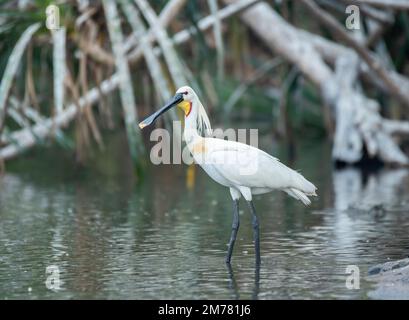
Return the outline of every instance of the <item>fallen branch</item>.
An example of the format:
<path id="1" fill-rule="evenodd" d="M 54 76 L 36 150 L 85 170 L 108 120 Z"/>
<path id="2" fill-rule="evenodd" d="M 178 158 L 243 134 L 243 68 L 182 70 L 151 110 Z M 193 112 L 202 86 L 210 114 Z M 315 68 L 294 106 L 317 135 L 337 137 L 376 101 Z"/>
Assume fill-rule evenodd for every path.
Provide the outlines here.
<path id="1" fill-rule="evenodd" d="M 39 105 L 37 96 L 34 83 L 33 74 L 33 54 L 32 45 L 31 43 L 28 47 L 27 52 L 27 61 L 26 82 L 26 90 L 28 94 L 28 98 L 36 109 L 38 110 L 39 109 Z"/>
<path id="2" fill-rule="evenodd" d="M 219 80 L 222 80 L 224 76 L 224 48 L 222 34 L 221 22 L 219 16 L 219 12 L 218 7 L 217 0 L 208 0 L 208 5 L 210 9 L 211 14 L 215 17 L 215 20 L 213 30 L 214 37 L 216 46 L 217 58 L 217 64 L 218 76 Z"/>
<path id="3" fill-rule="evenodd" d="M 122 7 L 122 10 L 126 16 L 128 21 L 131 26 L 133 30 L 133 34 L 139 38 L 139 42 L 141 47 L 151 76 L 152 76 L 153 82 L 159 95 L 161 95 L 163 101 L 168 101 L 171 97 L 171 93 L 168 87 L 164 73 L 162 72 L 162 68 L 159 61 L 153 52 L 153 49 L 149 40 L 149 35 L 147 35 L 146 29 L 138 12 L 134 6 L 127 0 L 121 0 L 120 3 Z"/>
<path id="4" fill-rule="evenodd" d="M 53 51 L 53 89 L 55 114 L 62 112 L 64 104 L 64 81 L 66 70 L 66 54 L 65 50 L 66 46 L 66 31 L 65 27 L 61 27 L 60 29 L 52 31 Z"/>
<path id="5" fill-rule="evenodd" d="M 0 161 L 11 159 L 36 144 L 38 140 L 36 137 L 43 138 L 50 136 L 53 132 L 53 120 L 54 124 L 55 132 L 58 133 L 57 129 L 66 125 L 75 118 L 78 111 L 74 103 L 70 103 L 61 114 L 52 119 L 48 118 L 44 119 L 42 118 L 30 129 L 23 129 L 11 134 L 11 140 L 18 142 L 17 144 L 9 144 L 0 149 Z M 98 101 L 101 97 L 117 89 L 119 82 L 119 75 L 116 73 L 107 79 L 101 82 L 98 88 L 94 88 L 78 100 L 80 109 L 85 108 L 86 102 L 91 105 Z M 240 0 L 221 9 L 218 16 L 220 20 L 225 19 L 248 8 L 260 0 Z M 159 16 L 162 26 L 166 27 L 167 25 L 177 13 L 186 0 L 174 0 L 169 2 Z M 172 39 L 173 44 L 180 44 L 189 40 L 196 30 L 190 27 L 175 34 Z M 199 29 L 203 31 L 212 27 L 215 21 L 215 17 L 211 15 L 201 19 L 198 23 Z M 139 46 L 127 56 L 128 61 L 135 63 L 142 57 L 142 51 L 141 46 Z M 156 38 L 152 35 L 148 39 L 152 41 Z M 4 135 L 1 135 L 1 141 L 4 142 Z M 160 49 L 153 50 L 160 53 Z M 153 34 L 151 29 L 148 34 Z"/>
<path id="6" fill-rule="evenodd" d="M 393 24 L 394 20 L 394 17 L 390 10 L 384 10 L 375 8 L 368 5 L 359 5 L 360 12 L 361 12 L 366 16 L 380 23 L 389 25 Z M 351 0 L 340 0 L 344 5 L 339 5 L 342 9 L 342 14 L 345 14 L 345 5 L 349 5 L 351 4 Z M 326 0 L 325 3 L 333 3 L 332 0 Z"/>
<path id="7" fill-rule="evenodd" d="M 72 103 L 65 108 L 60 114 L 53 118 L 46 118 L 45 120 L 39 121 L 33 126 L 13 133 L 11 135 L 11 140 L 16 141 L 18 144 L 10 144 L 0 149 L 0 160 L 7 160 L 16 156 L 36 144 L 39 138 L 43 139 L 50 135 L 53 131 L 53 122 L 56 128 L 64 126 L 74 119 L 78 110 L 76 105 Z M 87 105 L 91 105 L 98 101 L 101 97 L 100 92 L 105 95 L 118 88 L 120 76 L 116 73 L 108 79 L 103 81 L 98 89 L 96 88 L 91 89 L 88 93 L 79 99 L 78 104 L 80 111 Z"/>
<path id="8" fill-rule="evenodd" d="M 300 0 L 311 13 L 334 34 L 334 36 L 345 42 L 349 46 L 355 50 L 371 69 L 384 83 L 392 95 L 396 97 L 405 105 L 409 108 L 409 92 L 403 89 L 398 85 L 395 82 L 391 77 L 389 71 L 384 67 L 382 63 L 354 38 L 349 35 L 338 23 L 334 18 L 323 10 L 311 0 Z"/>
<path id="9" fill-rule="evenodd" d="M 218 14 L 218 19 L 222 20 L 241 12 L 255 4 L 261 0 L 241 0 L 234 3 L 232 3 L 220 10 Z M 187 41 L 198 32 L 194 27 L 190 27 L 175 34 L 172 38 L 172 42 L 174 45 L 178 45 Z M 212 27 L 216 20 L 212 14 L 198 21 L 197 26 L 199 30 L 204 31 Z M 131 64 L 136 63 L 142 56 L 142 49 L 140 45 L 133 50 L 129 53 L 128 58 Z M 162 27 L 166 27 L 165 23 L 165 19 L 162 19 L 162 13 L 159 17 L 159 20 L 162 21 Z M 158 55 L 162 53 L 158 47 L 154 48 L 154 52 Z M 153 41 L 155 37 L 149 33 L 149 41 Z"/>
<path id="10" fill-rule="evenodd" d="M 135 1 L 145 18 L 148 22 L 161 48 L 168 67 L 171 75 L 176 87 L 179 87 L 187 84 L 184 74 L 182 65 L 170 39 L 167 34 L 166 30 L 162 27 L 158 20 L 157 15 L 146 0 L 135 0 Z"/>
<path id="11" fill-rule="evenodd" d="M 337 128 L 334 137 L 333 154 L 333 159 L 352 163 L 362 160 L 365 145 L 371 157 L 377 156 L 385 162 L 405 165 L 409 164 L 408 158 L 400 149 L 388 131 L 383 125 L 385 119 L 379 115 L 379 107 L 376 101 L 368 98 L 354 85 L 357 81 L 357 73 L 359 69 L 352 65 L 360 63 L 357 56 L 351 49 L 336 57 L 336 72 L 327 65 L 311 38 L 306 36 L 305 32 L 294 27 L 287 22 L 268 5 L 263 2 L 254 6 L 241 14 L 241 18 L 272 50 L 291 62 L 318 87 L 325 102 L 335 111 Z"/>
<path id="12" fill-rule="evenodd" d="M 409 2 L 406 0 L 349 0 L 347 1 L 351 4 L 360 5 L 371 5 L 382 8 L 386 9 L 388 8 L 390 9 L 407 10 L 409 9 Z"/>
<path id="13" fill-rule="evenodd" d="M 354 51 L 352 49 L 331 41 L 320 36 L 309 32 L 304 30 L 298 30 L 299 36 L 304 40 L 308 42 L 317 50 L 324 60 L 328 62 L 334 66 L 336 61 L 339 57 Z M 389 89 L 385 85 L 383 81 L 374 75 L 374 73 L 364 61 L 360 59 L 359 64 L 359 71 L 362 76 L 370 83 L 375 86 L 379 89 L 386 93 L 390 94 Z M 390 70 L 390 79 L 394 81 L 396 85 L 402 88 L 402 90 L 409 92 L 409 79 L 405 77 L 393 70 Z"/>
<path id="14" fill-rule="evenodd" d="M 165 6 L 158 17 L 159 19 L 158 23 L 165 29 L 176 16 L 180 11 L 185 4 L 187 0 L 170 0 Z M 133 47 L 138 44 L 138 48 L 140 49 L 139 39 L 135 33 L 128 36 L 124 44 L 125 51 L 129 51 Z M 153 29 L 149 29 L 146 35 L 148 41 L 151 43 L 156 39 L 154 34 Z M 133 62 L 132 53 L 129 56 L 130 62 Z"/>
<path id="15" fill-rule="evenodd" d="M 128 21 L 132 27 L 134 35 L 139 35 L 140 43 L 145 59 L 146 63 L 156 89 L 156 91 L 161 97 L 163 102 L 167 101 L 171 98 L 172 94 L 170 90 L 158 58 L 157 58 L 153 52 L 153 49 L 149 40 L 149 34 L 147 35 L 146 29 L 138 12 L 136 8 L 131 4 L 129 0 L 121 0 L 120 3 L 122 7 L 122 10 L 126 16 Z M 166 117 L 169 115 L 171 119 L 169 120 L 177 120 L 177 116 L 175 110 L 173 109 L 167 113 Z M 170 123 L 168 123 L 168 127 L 170 128 Z"/>
<path id="16" fill-rule="evenodd" d="M 25 128 L 30 126 L 29 122 L 20 114 L 16 108 L 7 108 L 7 113 L 19 126 Z"/>
<path id="17" fill-rule="evenodd" d="M 125 125 L 128 139 L 128 145 L 133 159 L 136 160 L 139 154 L 144 154 L 144 149 L 139 129 L 138 129 L 137 124 L 139 123 L 136 111 L 136 105 L 132 88 L 132 84 L 128 62 L 126 58 L 125 51 L 123 45 L 123 37 L 121 29 L 120 20 L 115 2 L 108 0 L 103 0 L 103 5 L 110 37 L 115 58 L 116 67 L 120 78 L 119 85 L 119 89 L 122 107 L 124 112 Z"/>
<path id="18" fill-rule="evenodd" d="M 40 23 L 36 23 L 27 28 L 22 35 L 13 49 L 11 53 L 5 70 L 0 84 L 0 134 L 1 134 L 4 123 L 6 112 L 6 103 L 12 83 L 16 73 L 22 56 L 24 51 L 27 46 L 33 35 L 40 27 Z"/>
<path id="19" fill-rule="evenodd" d="M 229 97 L 224 105 L 223 109 L 225 114 L 229 114 L 235 105 L 239 100 L 251 84 L 252 84 L 261 78 L 267 73 L 282 63 L 282 58 L 273 58 L 260 66 L 249 79 L 244 82 L 238 86 L 235 90 Z"/>
<path id="20" fill-rule="evenodd" d="M 110 53 L 106 51 L 96 43 L 87 41 L 82 37 L 80 36 L 76 36 L 75 39 L 78 45 L 78 47 L 93 59 L 98 62 L 107 65 L 114 66 L 115 62 L 114 58 Z"/>

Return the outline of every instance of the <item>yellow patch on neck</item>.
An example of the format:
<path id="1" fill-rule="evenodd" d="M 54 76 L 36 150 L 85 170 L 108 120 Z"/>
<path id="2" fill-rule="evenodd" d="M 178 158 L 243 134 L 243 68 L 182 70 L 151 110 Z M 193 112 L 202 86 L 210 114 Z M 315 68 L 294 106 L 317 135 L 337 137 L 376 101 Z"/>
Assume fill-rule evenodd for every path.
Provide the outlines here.
<path id="1" fill-rule="evenodd" d="M 194 154 L 199 154 L 206 153 L 208 148 L 207 148 L 206 144 L 206 140 L 204 139 L 200 139 L 199 141 L 192 146 L 192 148 L 191 152 Z"/>
<path id="2" fill-rule="evenodd" d="M 181 101 L 183 102 L 180 102 L 177 106 L 181 108 L 184 112 L 186 117 L 187 116 L 190 114 L 192 106 L 191 107 L 191 102 L 185 101 Z"/>

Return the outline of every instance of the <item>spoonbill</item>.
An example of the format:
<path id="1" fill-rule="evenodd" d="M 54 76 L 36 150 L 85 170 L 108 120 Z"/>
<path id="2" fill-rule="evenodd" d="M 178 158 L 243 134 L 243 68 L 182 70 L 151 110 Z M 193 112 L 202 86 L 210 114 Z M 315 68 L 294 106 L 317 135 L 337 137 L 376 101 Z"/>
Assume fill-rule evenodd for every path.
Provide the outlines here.
<path id="1" fill-rule="evenodd" d="M 266 193 L 275 190 L 282 190 L 292 197 L 299 200 L 305 205 L 312 204 L 307 196 L 316 196 L 316 187 L 299 173 L 286 166 L 276 158 L 265 152 L 252 146 L 234 141 L 230 141 L 204 136 L 212 132 L 209 119 L 203 106 L 194 90 L 188 86 L 183 86 L 177 90 L 175 96 L 164 106 L 138 124 L 141 129 L 153 123 L 159 116 L 175 106 L 180 107 L 184 112 L 185 116 L 184 137 L 189 150 L 195 162 L 199 164 L 210 177 L 220 184 L 229 188 L 233 203 L 233 216 L 232 229 L 225 262 L 230 265 L 231 258 L 239 227 L 239 199 L 243 196 L 247 203 L 252 216 L 253 238 L 255 249 L 256 265 L 260 264 L 259 222 L 252 199 L 253 195 Z"/>

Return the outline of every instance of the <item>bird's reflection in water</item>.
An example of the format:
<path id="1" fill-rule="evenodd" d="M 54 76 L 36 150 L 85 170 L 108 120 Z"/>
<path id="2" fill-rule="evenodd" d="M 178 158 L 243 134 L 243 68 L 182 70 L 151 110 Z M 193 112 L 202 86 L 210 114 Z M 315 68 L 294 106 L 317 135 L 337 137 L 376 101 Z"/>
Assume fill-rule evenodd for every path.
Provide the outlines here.
<path id="1" fill-rule="evenodd" d="M 236 300 L 240 297 L 236 280 L 235 280 L 233 268 L 232 268 L 231 264 L 227 263 L 226 266 L 227 266 L 229 281 L 229 289 L 231 290 L 232 294 L 232 298 Z"/>
<path id="2" fill-rule="evenodd" d="M 254 286 L 253 291 L 252 298 L 253 300 L 257 300 L 258 299 L 259 291 L 260 285 L 259 287 L 260 279 L 260 263 L 256 263 L 255 266 Z"/>
<path id="3" fill-rule="evenodd" d="M 226 264 L 228 273 L 229 281 L 229 289 L 231 290 L 232 294 L 232 299 L 238 300 L 240 297 L 240 295 L 238 287 L 231 264 Z M 253 300 L 257 300 L 258 298 L 260 286 L 260 264 L 256 262 L 254 270 L 254 285 L 252 293 L 252 298 Z"/>

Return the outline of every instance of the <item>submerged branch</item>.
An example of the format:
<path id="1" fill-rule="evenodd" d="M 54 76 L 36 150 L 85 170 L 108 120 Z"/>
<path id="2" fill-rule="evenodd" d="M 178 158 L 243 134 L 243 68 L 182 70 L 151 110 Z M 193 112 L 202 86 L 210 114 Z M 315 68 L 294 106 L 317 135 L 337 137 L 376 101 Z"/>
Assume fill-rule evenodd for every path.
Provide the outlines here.
<path id="1" fill-rule="evenodd" d="M 0 134 L 1 134 L 4 123 L 6 112 L 6 102 L 11 88 L 12 82 L 17 72 L 18 67 L 22 56 L 24 51 L 31 39 L 34 34 L 40 27 L 40 23 L 36 23 L 27 28 L 22 35 L 13 49 L 11 53 L 5 70 L 0 84 Z"/>
<path id="2" fill-rule="evenodd" d="M 17 141 L 19 144 L 10 144 L 0 149 L 0 160 L 7 160 L 16 156 L 36 144 L 39 138 L 43 139 L 53 133 L 53 128 L 60 128 L 62 127 L 74 119 L 77 113 L 78 109 L 76 105 L 72 103 L 65 108 L 62 113 L 53 118 L 38 119 L 37 123 L 29 129 L 28 128 L 11 133 L 10 140 Z M 101 98 L 100 92 L 105 95 L 111 92 L 117 88 L 121 79 L 118 74 L 114 74 L 108 79 L 102 82 L 99 88 L 93 88 L 85 95 L 79 99 L 78 104 L 80 111 L 87 105 L 92 105 Z"/>

